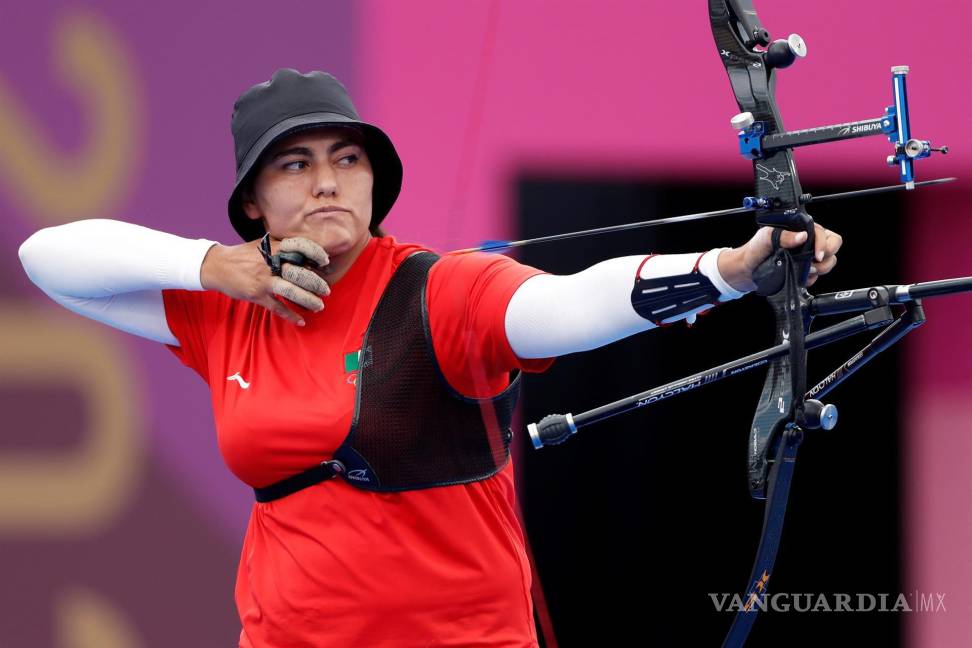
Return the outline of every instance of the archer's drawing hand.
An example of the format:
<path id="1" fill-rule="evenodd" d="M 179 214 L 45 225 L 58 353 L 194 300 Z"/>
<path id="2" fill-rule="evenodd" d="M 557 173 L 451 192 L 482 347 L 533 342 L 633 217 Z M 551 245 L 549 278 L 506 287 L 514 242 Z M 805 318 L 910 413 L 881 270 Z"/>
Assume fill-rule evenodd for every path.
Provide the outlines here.
<path id="1" fill-rule="evenodd" d="M 751 279 L 754 270 L 773 253 L 772 242 L 772 227 L 765 226 L 759 229 L 752 239 L 742 246 L 725 251 L 719 256 L 718 265 L 720 274 L 734 289 L 748 292 L 757 288 Z M 808 287 L 813 285 L 819 277 L 831 271 L 837 262 L 836 254 L 842 244 L 842 236 L 815 223 L 815 257 L 812 263 L 807 283 Z M 806 232 L 782 231 L 780 245 L 788 249 L 800 247 L 806 239 Z"/>
<path id="2" fill-rule="evenodd" d="M 282 276 L 274 276 L 260 252 L 260 239 L 233 246 L 214 245 L 206 255 L 201 268 L 201 282 L 204 289 L 219 291 L 233 298 L 252 302 L 265 307 L 273 313 L 298 325 L 305 324 L 301 315 L 288 308 L 273 296 L 279 295 L 310 311 L 319 312 L 325 307 L 319 296 L 330 295 L 330 288 L 321 276 L 323 267 L 329 263 L 329 257 L 321 246 L 307 238 L 297 237 L 280 240 L 270 236 L 272 254 L 287 251 L 301 252 L 308 260 L 308 267 L 301 267 L 285 262 L 282 266 Z"/>

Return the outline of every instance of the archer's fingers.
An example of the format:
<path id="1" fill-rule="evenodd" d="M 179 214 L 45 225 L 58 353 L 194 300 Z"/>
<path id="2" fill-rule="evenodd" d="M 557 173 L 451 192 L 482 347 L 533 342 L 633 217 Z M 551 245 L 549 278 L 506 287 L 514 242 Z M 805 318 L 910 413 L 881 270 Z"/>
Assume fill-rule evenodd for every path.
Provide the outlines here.
<path id="1" fill-rule="evenodd" d="M 812 264 L 813 269 L 820 275 L 824 275 L 831 271 L 837 262 L 836 254 L 831 256 L 827 257 L 821 262 L 816 262 Z"/>
<path id="2" fill-rule="evenodd" d="M 798 232 L 786 230 L 783 230 L 780 237 L 780 246 L 784 248 L 791 248 L 798 247 L 806 241 L 807 237 L 807 233 L 802 231 Z"/>
<path id="3" fill-rule="evenodd" d="M 328 296 L 331 292 L 328 284 L 319 275 L 308 269 L 288 263 L 284 263 L 281 270 L 283 278 L 300 287 L 315 294 L 323 296 Z"/>
<path id="4" fill-rule="evenodd" d="M 835 255 L 840 248 L 843 240 L 841 236 L 835 232 L 826 229 L 819 225 L 816 225 L 815 240 L 815 259 L 819 262 Z"/>
<path id="5" fill-rule="evenodd" d="M 324 306 L 323 301 L 317 296 L 281 277 L 274 277 L 272 283 L 272 292 L 309 310 L 316 312 L 323 310 Z"/>
<path id="6" fill-rule="evenodd" d="M 276 299 L 267 295 L 260 303 L 274 314 L 296 325 L 305 326 L 304 321 L 302 317 L 289 309 Z"/>

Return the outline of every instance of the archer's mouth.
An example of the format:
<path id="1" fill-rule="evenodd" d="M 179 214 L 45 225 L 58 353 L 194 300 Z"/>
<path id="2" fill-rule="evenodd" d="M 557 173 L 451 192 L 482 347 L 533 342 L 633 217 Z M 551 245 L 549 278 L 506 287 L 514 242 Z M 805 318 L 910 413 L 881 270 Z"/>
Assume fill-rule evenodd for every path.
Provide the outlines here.
<path id="1" fill-rule="evenodd" d="M 346 213 L 350 214 L 351 212 L 346 209 L 338 207 L 327 207 L 320 209 L 316 210 L 308 214 L 308 217 L 315 216 L 319 216 L 323 217 L 331 214 L 338 213 Z"/>

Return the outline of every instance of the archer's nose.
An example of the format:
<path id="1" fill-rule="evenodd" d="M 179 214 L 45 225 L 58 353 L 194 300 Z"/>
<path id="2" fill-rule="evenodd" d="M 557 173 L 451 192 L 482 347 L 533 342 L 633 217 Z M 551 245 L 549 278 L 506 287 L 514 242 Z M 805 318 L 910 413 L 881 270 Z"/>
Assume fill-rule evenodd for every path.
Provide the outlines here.
<path id="1" fill-rule="evenodd" d="M 328 165 L 322 165 L 318 171 L 315 180 L 314 193 L 315 197 L 330 197 L 335 195 L 337 191 L 336 172 Z"/>

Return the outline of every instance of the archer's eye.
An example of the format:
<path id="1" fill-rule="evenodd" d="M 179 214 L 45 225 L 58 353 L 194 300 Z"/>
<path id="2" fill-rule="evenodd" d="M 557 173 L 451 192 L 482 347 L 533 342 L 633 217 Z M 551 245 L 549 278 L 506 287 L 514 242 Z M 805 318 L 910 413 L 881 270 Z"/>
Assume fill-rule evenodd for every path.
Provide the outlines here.
<path id="1" fill-rule="evenodd" d="M 297 160 L 283 164 L 283 169 L 287 169 L 299 170 L 305 167 L 295 167 L 292 165 L 302 165 L 306 166 L 308 164 L 302 160 Z"/>
<path id="2" fill-rule="evenodd" d="M 338 164 L 344 167 L 350 167 L 355 165 L 359 159 L 359 156 L 356 154 L 350 154 L 339 159 Z"/>

